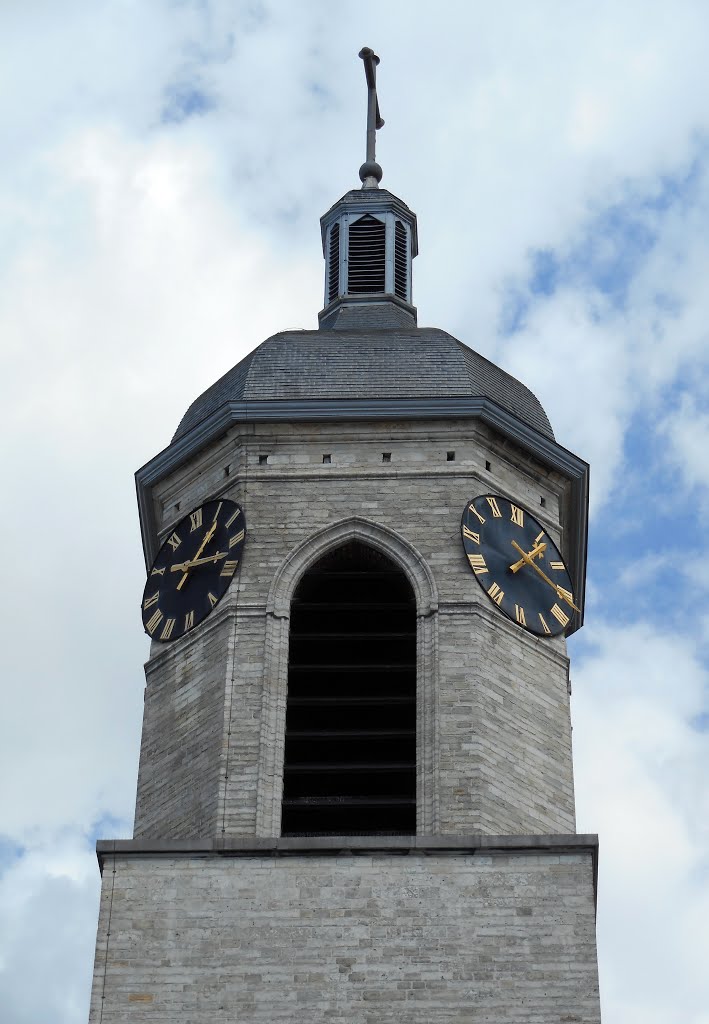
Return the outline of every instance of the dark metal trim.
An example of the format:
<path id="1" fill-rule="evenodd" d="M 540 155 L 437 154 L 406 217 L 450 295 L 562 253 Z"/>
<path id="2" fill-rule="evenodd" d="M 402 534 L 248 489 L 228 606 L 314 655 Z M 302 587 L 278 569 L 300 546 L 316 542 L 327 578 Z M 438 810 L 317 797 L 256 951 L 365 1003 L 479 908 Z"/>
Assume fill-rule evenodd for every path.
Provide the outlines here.
<path id="1" fill-rule="evenodd" d="M 332 329 L 330 323 L 342 307 L 365 306 L 379 306 L 392 305 L 402 310 L 411 317 L 411 327 L 415 329 L 417 322 L 417 308 L 408 301 L 398 296 L 393 292 L 383 292 L 357 293 L 346 292 L 339 294 L 324 307 L 318 314 L 319 329 L 324 330 Z"/>
<path id="2" fill-rule="evenodd" d="M 409 224 L 411 229 L 411 255 L 414 259 L 418 253 L 417 218 L 415 213 L 397 196 L 385 189 L 356 189 L 344 194 L 320 219 L 323 256 L 326 256 L 325 242 L 327 230 L 332 222 L 346 215 L 357 215 L 375 210 L 383 212 L 392 212 Z"/>

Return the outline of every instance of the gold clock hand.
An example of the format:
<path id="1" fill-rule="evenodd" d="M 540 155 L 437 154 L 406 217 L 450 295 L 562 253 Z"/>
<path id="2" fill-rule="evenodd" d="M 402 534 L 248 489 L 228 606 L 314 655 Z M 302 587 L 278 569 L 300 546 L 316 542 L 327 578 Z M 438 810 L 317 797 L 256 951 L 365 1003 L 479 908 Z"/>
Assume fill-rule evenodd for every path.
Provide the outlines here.
<path id="1" fill-rule="evenodd" d="M 206 534 L 194 558 L 198 559 L 201 555 L 208 542 L 212 539 L 217 526 L 217 518 L 215 517 L 212 524 Z M 188 578 L 189 570 L 187 569 L 177 585 L 177 590 L 180 590 Z"/>
<path id="2" fill-rule="evenodd" d="M 207 564 L 211 562 L 216 562 L 226 557 L 227 552 L 218 552 L 214 555 L 208 556 L 201 558 L 197 558 L 173 565 L 171 568 L 171 572 L 180 571 L 187 572 L 188 569 L 198 565 Z"/>
<path id="3" fill-rule="evenodd" d="M 513 540 L 512 545 L 522 557 L 523 561 L 534 569 L 541 577 L 557 594 L 557 596 L 563 600 L 576 611 L 580 613 L 580 610 L 573 602 L 571 594 L 563 588 L 553 582 L 536 564 L 529 555 L 525 553 L 521 547 Z"/>
<path id="4" fill-rule="evenodd" d="M 529 558 L 533 559 L 541 555 L 545 551 L 547 546 L 545 541 L 534 547 L 531 551 L 527 553 Z M 509 567 L 512 572 L 515 573 L 526 563 L 523 557 Z"/>

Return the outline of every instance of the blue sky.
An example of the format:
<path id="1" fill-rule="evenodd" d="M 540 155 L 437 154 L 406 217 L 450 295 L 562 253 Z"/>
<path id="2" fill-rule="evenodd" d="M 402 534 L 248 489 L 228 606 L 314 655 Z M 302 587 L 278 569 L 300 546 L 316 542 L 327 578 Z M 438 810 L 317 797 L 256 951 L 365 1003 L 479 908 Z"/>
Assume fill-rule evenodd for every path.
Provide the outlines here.
<path id="1" fill-rule="evenodd" d="M 709 914 L 709 456 L 709 103 L 709 10 L 700 0 L 553 3 L 411 2 L 200 0 L 29 2 L 0 12 L 0 112 L 5 147 L 0 172 L 0 334 L 5 542 L 0 613 L 10 641 L 2 649 L 3 716 L 0 722 L 0 1001 L 8 1024 L 75 1024 L 86 1021 L 99 883 L 93 846 L 96 835 L 130 835 L 136 776 L 146 644 L 137 610 L 144 577 L 132 473 L 166 445 L 191 400 L 272 332 L 315 325 L 323 294 L 319 216 L 357 181 L 364 148 L 364 92 L 358 50 L 368 44 L 380 54 L 382 182 L 418 212 L 420 247 L 413 280 L 420 325 L 442 327 L 525 382 L 541 398 L 561 444 L 590 461 L 592 491 L 586 626 L 570 643 L 578 828 L 601 834 L 599 948 L 604 1024 L 709 1024 L 706 925 Z M 35 985 L 37 957 L 47 984 Z"/>

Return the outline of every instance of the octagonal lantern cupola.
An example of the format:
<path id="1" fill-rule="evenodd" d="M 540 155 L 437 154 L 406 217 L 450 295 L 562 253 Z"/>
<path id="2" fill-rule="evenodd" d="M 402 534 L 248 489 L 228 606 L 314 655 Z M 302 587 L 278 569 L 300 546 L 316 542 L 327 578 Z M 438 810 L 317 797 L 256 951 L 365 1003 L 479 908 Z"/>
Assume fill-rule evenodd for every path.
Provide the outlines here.
<path id="1" fill-rule="evenodd" d="M 399 198 L 377 186 L 367 187 L 366 182 L 362 189 L 349 191 L 321 219 L 323 250 L 325 261 L 325 286 L 324 307 L 319 316 L 320 328 L 353 327 L 357 319 L 365 326 L 416 325 L 416 310 L 412 302 L 411 264 L 418 251 L 416 216 Z"/>

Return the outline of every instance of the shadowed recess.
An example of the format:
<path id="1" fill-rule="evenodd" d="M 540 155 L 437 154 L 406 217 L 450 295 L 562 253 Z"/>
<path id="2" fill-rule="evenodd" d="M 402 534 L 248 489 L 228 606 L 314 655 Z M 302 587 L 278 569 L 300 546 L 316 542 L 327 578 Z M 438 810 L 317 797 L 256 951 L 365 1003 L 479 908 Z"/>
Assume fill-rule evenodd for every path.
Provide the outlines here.
<path id="1" fill-rule="evenodd" d="M 354 540 L 326 555 L 303 576 L 292 601 L 282 823 L 282 835 L 357 835 L 416 834 L 416 623 L 414 595 L 406 577 L 386 556 Z"/>

